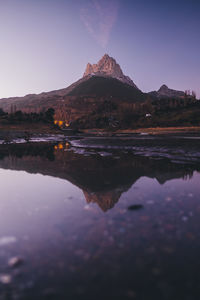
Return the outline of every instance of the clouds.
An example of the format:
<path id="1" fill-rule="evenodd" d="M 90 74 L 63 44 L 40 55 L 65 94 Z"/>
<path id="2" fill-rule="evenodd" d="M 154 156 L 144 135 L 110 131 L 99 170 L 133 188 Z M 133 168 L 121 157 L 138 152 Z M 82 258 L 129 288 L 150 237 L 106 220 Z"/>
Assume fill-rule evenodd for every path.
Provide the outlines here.
<path id="1" fill-rule="evenodd" d="M 106 47 L 109 40 L 112 29 L 117 20 L 119 8 L 119 1 L 117 0 L 89 0 L 89 1 L 85 6 L 81 8 L 81 19 L 86 28 L 91 35 L 102 48 Z"/>

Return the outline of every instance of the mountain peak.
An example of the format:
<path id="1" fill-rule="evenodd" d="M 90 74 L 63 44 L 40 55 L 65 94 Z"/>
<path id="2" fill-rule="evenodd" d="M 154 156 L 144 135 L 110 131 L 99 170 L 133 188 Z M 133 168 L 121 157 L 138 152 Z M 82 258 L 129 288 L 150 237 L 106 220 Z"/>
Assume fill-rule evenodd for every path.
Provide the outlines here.
<path id="1" fill-rule="evenodd" d="M 119 64 L 117 64 L 116 60 L 108 55 L 109 54 L 104 54 L 104 56 L 100 59 L 98 63 L 96 64 L 90 65 L 92 64 L 88 63 L 85 71 L 83 77 L 91 75 L 103 76 L 107 76 L 115 78 L 125 83 L 135 87 L 136 89 L 137 87 L 129 77 L 124 75 Z"/>
<path id="2" fill-rule="evenodd" d="M 163 84 L 157 92 L 157 95 L 162 98 L 165 97 L 177 98 L 181 98 L 184 97 L 184 92 L 182 91 L 171 89 L 166 85 L 164 83 L 164 86 Z"/>
<path id="3" fill-rule="evenodd" d="M 117 65 L 117 67 L 119 72 L 123 74 L 121 69 L 119 65 L 117 64 L 115 59 L 107 54 L 104 54 L 104 55 L 99 61 L 97 65 L 101 66 L 102 67 L 106 67 L 106 65 L 110 65 L 111 67 L 115 67 L 115 69 Z"/>
<path id="4" fill-rule="evenodd" d="M 167 85 L 163 84 L 160 88 L 159 91 L 164 90 L 168 90 L 169 89 Z"/>
<path id="5" fill-rule="evenodd" d="M 107 54 L 103 54 L 105 55 L 101 58 L 103 59 L 104 58 L 111 58 L 112 59 L 112 57 L 111 57 Z"/>

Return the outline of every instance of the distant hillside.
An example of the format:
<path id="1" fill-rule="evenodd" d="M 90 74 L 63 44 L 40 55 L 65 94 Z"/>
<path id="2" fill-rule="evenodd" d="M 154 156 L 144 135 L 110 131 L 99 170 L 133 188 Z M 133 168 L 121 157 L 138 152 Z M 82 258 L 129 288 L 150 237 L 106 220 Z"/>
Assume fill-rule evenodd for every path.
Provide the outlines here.
<path id="1" fill-rule="evenodd" d="M 39 94 L 29 94 L 22 97 L 16 97 L 4 98 L 0 99 L 0 108 L 8 112 L 10 112 L 11 106 L 15 106 L 17 110 L 28 111 L 33 111 L 33 112 L 42 110 L 47 109 L 51 107 L 57 107 L 58 102 L 62 101 L 67 94 L 70 92 L 79 84 L 84 81 L 88 79 L 90 77 L 86 77 L 80 79 L 69 86 L 65 88 L 57 90 L 55 90 L 47 92 L 43 92 Z"/>
<path id="2" fill-rule="evenodd" d="M 162 85 L 158 91 L 154 91 L 149 93 L 149 95 L 150 95 L 155 98 L 159 99 L 166 98 L 183 98 L 185 95 L 186 94 L 182 91 L 180 91 L 168 88 L 166 85 Z"/>

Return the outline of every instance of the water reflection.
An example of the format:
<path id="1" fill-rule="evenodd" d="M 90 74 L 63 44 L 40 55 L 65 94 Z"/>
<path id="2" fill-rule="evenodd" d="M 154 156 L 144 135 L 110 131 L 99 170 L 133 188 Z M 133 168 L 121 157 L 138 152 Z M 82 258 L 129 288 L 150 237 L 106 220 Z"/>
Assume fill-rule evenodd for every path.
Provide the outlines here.
<path id="1" fill-rule="evenodd" d="M 48 143 L 36 144 L 29 144 L 23 145 L 19 144 L 13 145 L 2 145 L 0 151 L 0 167 L 4 169 L 17 170 L 22 170 L 31 173 L 39 173 L 43 175 L 47 175 L 64 179 L 74 184 L 82 190 L 87 203 L 97 203 L 100 208 L 104 211 L 112 208 L 119 200 L 122 194 L 130 189 L 131 186 L 134 185 L 139 178 L 144 177 L 155 178 L 161 185 L 169 180 L 177 178 L 187 179 L 192 178 L 194 171 L 200 171 L 200 165 L 186 162 L 178 163 L 166 158 L 154 158 L 136 155 L 130 151 L 109 151 L 105 152 L 70 148 L 70 143 L 65 142 L 53 145 Z"/>
<path id="2" fill-rule="evenodd" d="M 70 147 L 69 142 L 57 144 L 49 144 L 1 145 L 0 150 L 0 188 L 1 192 L 0 211 L 0 299 L 23 300 L 71 299 L 76 300 L 102 300 L 157 299 L 196 300 L 199 296 L 199 270 L 200 228 L 199 223 L 200 211 L 199 196 L 200 164 L 190 159 L 178 163 L 175 159 L 137 155 L 132 151 L 102 149 L 98 150 L 77 148 Z M 11 266 L 11 262 L 20 260 L 22 264 L 15 268 Z M 141 210 L 128 210 L 131 205 L 140 205 Z M 97 203 L 89 205 L 85 201 Z M 192 153 L 188 151 L 188 158 Z"/>

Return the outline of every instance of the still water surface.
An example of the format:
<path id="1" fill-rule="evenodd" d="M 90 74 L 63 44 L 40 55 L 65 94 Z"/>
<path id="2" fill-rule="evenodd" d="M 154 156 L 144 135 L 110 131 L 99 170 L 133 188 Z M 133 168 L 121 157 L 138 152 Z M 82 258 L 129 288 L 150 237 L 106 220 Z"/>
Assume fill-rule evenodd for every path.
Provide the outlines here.
<path id="1" fill-rule="evenodd" d="M 195 141 L 193 149 L 183 151 L 179 161 L 168 155 L 143 155 L 153 151 L 149 148 L 139 154 L 134 151 L 119 149 L 102 150 L 70 147 L 68 143 L 52 144 L 2 145 L 0 151 L 0 189 L 1 193 L 0 212 L 0 300 L 9 299 L 42 299 L 73 299 L 177 299 L 199 299 L 200 291 L 200 262 L 199 258 L 200 244 L 200 157 Z M 9 265 L 9 260 L 14 257 L 20 260 L 18 265 L 14 266 Z M 171 153 L 165 145 L 165 154 Z"/>

